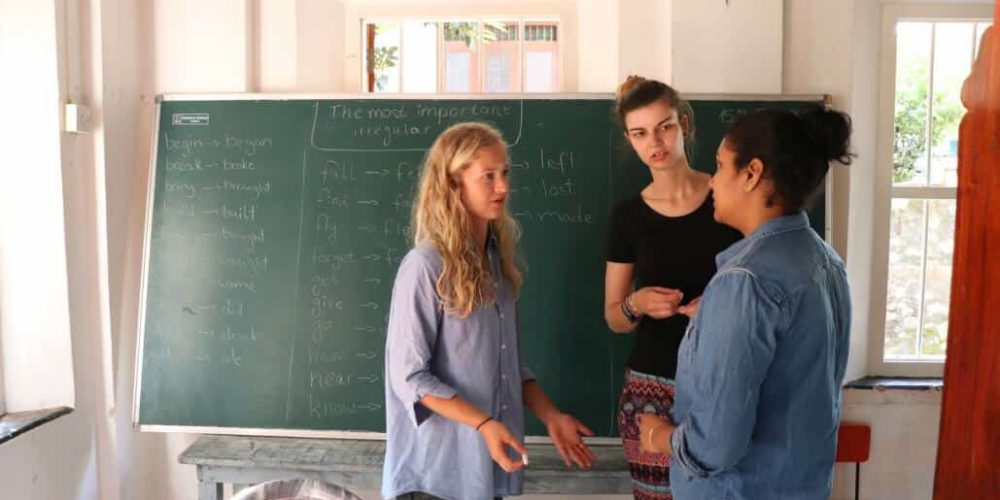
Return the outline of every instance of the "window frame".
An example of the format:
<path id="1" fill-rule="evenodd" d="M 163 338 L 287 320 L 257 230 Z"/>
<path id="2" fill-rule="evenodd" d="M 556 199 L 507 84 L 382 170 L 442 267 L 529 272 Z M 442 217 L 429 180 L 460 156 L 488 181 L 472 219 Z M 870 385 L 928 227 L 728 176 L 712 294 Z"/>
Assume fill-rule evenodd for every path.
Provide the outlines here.
<path id="1" fill-rule="evenodd" d="M 445 54 L 443 47 L 444 41 L 443 30 L 438 29 L 436 39 L 437 63 L 436 94 L 455 96 L 471 95 L 500 97 L 507 95 L 525 93 L 527 74 L 526 68 L 525 25 L 532 23 L 554 23 L 557 27 L 557 47 L 558 61 L 557 66 L 558 84 L 554 90 L 546 93 L 536 92 L 530 93 L 544 95 L 565 92 L 565 24 L 559 15 L 503 15 L 492 14 L 488 15 L 447 16 L 431 15 L 382 16 L 378 15 L 361 17 L 358 44 L 360 57 L 357 71 L 360 76 L 359 92 L 368 95 L 400 96 L 405 95 L 427 95 L 421 92 L 408 92 L 403 88 L 402 77 L 402 69 L 405 62 L 402 57 L 405 38 L 401 28 L 400 35 L 399 65 L 400 79 L 400 90 L 395 92 L 376 92 L 368 90 L 367 79 L 367 61 L 368 47 L 366 27 L 371 24 L 398 23 L 418 21 L 423 22 L 445 23 L 474 22 L 478 23 L 478 36 L 481 41 L 485 22 L 516 23 L 518 27 L 518 49 L 520 69 L 519 92 L 493 93 L 484 91 L 486 73 L 484 52 L 478 47 L 475 62 L 480 91 L 466 93 L 446 92 L 445 87 L 445 65 L 442 58 Z"/>
<path id="2" fill-rule="evenodd" d="M 899 22 L 992 22 L 993 10 L 990 4 L 884 4 L 882 8 L 879 77 L 879 96 L 877 112 L 878 134 L 878 151 L 875 171 L 874 228 L 871 295 L 869 322 L 868 373 L 883 376 L 939 377 L 943 375 L 944 360 L 884 360 L 886 315 L 889 268 L 889 256 L 891 208 L 893 199 L 957 199 L 957 187 L 925 187 L 893 186 L 892 169 L 895 138 L 895 88 L 897 51 L 895 29 Z"/>

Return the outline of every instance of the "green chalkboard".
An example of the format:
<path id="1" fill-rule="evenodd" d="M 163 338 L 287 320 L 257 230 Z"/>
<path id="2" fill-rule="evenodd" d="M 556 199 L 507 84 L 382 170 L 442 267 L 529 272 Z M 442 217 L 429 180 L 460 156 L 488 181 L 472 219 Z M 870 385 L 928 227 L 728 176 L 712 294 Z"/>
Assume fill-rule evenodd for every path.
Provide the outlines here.
<path id="1" fill-rule="evenodd" d="M 155 430 L 182 428 L 257 433 L 329 431 L 383 432 L 383 356 L 388 303 L 395 270 L 410 245 L 406 237 L 412 197 L 423 154 L 440 131 L 458 121 L 483 120 L 500 128 L 509 144 L 513 171 L 511 209 L 523 227 L 521 247 L 527 265 L 520 309 L 523 352 L 543 386 L 561 408 L 576 414 L 603 436 L 616 436 L 616 403 L 630 337 L 611 335 L 603 321 L 604 242 L 611 205 L 648 183 L 648 173 L 628 147 L 612 117 L 610 97 L 501 100 L 265 99 L 210 100 L 173 97 L 160 102 L 147 225 L 135 419 L 140 428 Z M 728 123 L 745 111 L 763 107 L 794 108 L 819 99 L 742 100 L 693 98 L 697 129 L 696 168 L 714 170 L 714 151 Z M 824 221 L 821 201 L 812 217 L 821 235 Z M 528 434 L 545 434 L 540 424 L 531 419 Z"/>

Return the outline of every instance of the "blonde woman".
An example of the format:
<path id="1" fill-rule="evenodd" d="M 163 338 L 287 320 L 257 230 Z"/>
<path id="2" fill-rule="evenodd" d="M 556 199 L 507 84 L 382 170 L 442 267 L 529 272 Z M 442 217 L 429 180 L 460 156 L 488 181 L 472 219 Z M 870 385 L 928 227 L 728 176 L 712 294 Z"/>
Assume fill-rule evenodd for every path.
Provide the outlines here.
<path id="1" fill-rule="evenodd" d="M 590 467 L 595 457 L 580 437 L 593 433 L 575 418 L 559 411 L 540 388 L 520 355 L 516 301 L 523 279 L 515 263 L 518 228 L 507 209 L 510 169 L 506 145 L 498 131 L 484 124 L 464 123 L 452 126 L 439 136 L 426 156 L 413 211 L 414 246 L 400 264 L 392 294 L 385 357 L 387 441 L 381 493 L 387 498 L 490 499 L 522 493 L 523 469 L 528 462 L 523 442 L 524 429 L 523 406 L 527 406 L 545 425 L 566 466 Z"/>

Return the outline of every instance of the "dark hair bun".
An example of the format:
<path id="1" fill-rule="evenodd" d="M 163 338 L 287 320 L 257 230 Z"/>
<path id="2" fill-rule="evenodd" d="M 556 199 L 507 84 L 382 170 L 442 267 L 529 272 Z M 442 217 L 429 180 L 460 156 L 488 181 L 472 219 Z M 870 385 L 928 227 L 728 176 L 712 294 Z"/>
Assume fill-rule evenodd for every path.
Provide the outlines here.
<path id="1" fill-rule="evenodd" d="M 827 161 L 835 160 L 846 165 L 850 164 L 854 155 L 849 150 L 850 138 L 852 131 L 852 123 L 850 118 L 847 114 L 818 105 L 810 105 L 802 110 L 799 115 L 805 126 L 806 133 L 817 149 Z"/>
<path id="2" fill-rule="evenodd" d="M 639 75 L 630 75 L 617 87 L 615 98 L 616 103 L 622 103 L 622 102 L 628 94 L 649 80 Z"/>
<path id="3" fill-rule="evenodd" d="M 850 152 L 851 121 L 848 115 L 816 104 L 793 111 L 778 109 L 764 109 L 752 112 L 738 119 L 731 127 L 725 138 L 726 144 L 735 154 L 735 161 L 738 168 L 745 168 L 753 159 L 759 159 L 764 165 L 764 177 L 773 180 L 774 191 L 766 201 L 769 206 L 778 203 L 789 213 L 808 207 L 821 186 L 833 159 L 845 165 L 850 163 L 853 156 Z"/>

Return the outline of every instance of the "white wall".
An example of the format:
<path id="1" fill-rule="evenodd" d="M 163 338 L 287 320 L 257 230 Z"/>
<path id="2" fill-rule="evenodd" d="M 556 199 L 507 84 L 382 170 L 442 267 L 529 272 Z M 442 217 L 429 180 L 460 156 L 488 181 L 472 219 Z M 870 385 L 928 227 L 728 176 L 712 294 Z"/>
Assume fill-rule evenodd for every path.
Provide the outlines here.
<path id="1" fill-rule="evenodd" d="M 335 36 L 336 32 L 331 33 L 330 26 L 336 26 L 335 31 L 345 31 L 349 21 L 345 17 L 344 8 L 341 1 L 333 0 L 297 0 L 297 62 L 298 60 L 296 92 L 347 92 L 345 57 L 347 42 L 347 37 Z"/>
<path id="2" fill-rule="evenodd" d="M 294 3 L 283 0 L 260 0 L 256 14 L 256 25 L 254 29 L 258 54 L 255 65 L 258 71 L 255 80 L 259 89 L 271 92 L 289 92 L 296 90 L 298 61 L 294 56 L 298 50 L 297 34 L 298 30 L 298 18 Z"/>
<path id="3" fill-rule="evenodd" d="M 107 498 L 99 494 L 96 453 L 91 437 L 90 428 L 86 419 L 75 413 L 56 420 L 38 429 L 3 444 L 0 450 L 0 467 L 4 483 L 3 490 L 4 498 L 31 500 L 47 500 L 54 499 L 85 500 Z"/>
<path id="4" fill-rule="evenodd" d="M 609 93 L 614 92 L 620 82 L 618 37 L 620 33 L 619 8 L 619 0 L 590 0 L 577 3 L 577 26 L 585 41 L 578 60 L 578 92 L 600 92 Z"/>
<path id="5" fill-rule="evenodd" d="M 673 23 L 671 27 L 673 84 L 684 93 L 781 93 L 782 80 L 783 0 L 733 0 L 726 2 L 719 0 L 673 0 Z M 622 29 L 628 33 L 642 33 Z"/>
<path id="6" fill-rule="evenodd" d="M 251 90 L 267 92 L 328 92 L 341 91 L 344 86 L 344 37 L 330 31 L 331 26 L 344 26 L 343 7 L 339 1 L 313 0 L 301 0 L 294 2 L 283 0 L 260 0 L 256 13 L 255 44 L 258 55 Z"/>
<path id="7" fill-rule="evenodd" d="M 247 81 L 246 73 L 228 74 L 240 71 L 247 58 L 235 65 L 209 64 L 194 51 L 189 59 L 179 54 L 168 63 L 159 64 L 157 44 L 171 45 L 184 30 L 169 30 L 152 20 L 168 6 L 173 10 L 163 16 L 184 26 L 186 20 L 198 17 L 194 3 L 155 4 L 151 1 L 119 0 L 102 0 L 101 61 L 95 64 L 94 104 L 102 108 L 103 128 L 93 133 L 99 144 L 98 155 L 104 155 L 110 313 L 114 353 L 113 402 L 106 417 L 113 428 L 113 451 L 108 461 L 113 464 L 114 474 L 104 489 L 122 499 L 143 498 L 193 498 L 191 472 L 177 464 L 176 456 L 195 438 L 178 434 L 165 435 L 134 432 L 131 420 L 139 288 L 138 268 L 141 260 L 140 235 L 143 231 L 145 199 L 156 85 L 158 81 L 175 82 L 177 72 L 195 71 L 181 78 L 187 87 L 163 86 L 170 91 L 205 92 L 238 89 L 239 80 Z M 198 36 L 230 36 L 239 31 L 225 22 L 218 31 L 211 24 L 227 16 L 226 10 L 208 7 L 204 11 L 209 19 L 201 18 L 190 30 L 212 30 Z M 205 65 L 201 67 L 190 65 L 191 59 Z M 245 39 L 228 45 L 242 47 Z M 179 47 L 191 48 L 184 42 Z"/>
<path id="8" fill-rule="evenodd" d="M 872 268 L 876 224 L 872 215 L 875 205 L 875 182 L 877 163 L 877 128 L 878 118 L 881 6 L 874 2 L 856 0 L 854 4 L 852 40 L 851 92 L 843 107 L 852 115 L 854 129 L 853 146 L 857 156 L 854 163 L 846 169 L 838 168 L 833 178 L 833 199 L 839 209 L 835 211 L 833 243 L 845 254 L 848 274 L 852 284 L 853 320 L 851 342 L 851 356 L 847 372 L 848 378 L 856 378 L 866 373 L 866 363 L 869 358 L 869 334 L 882 329 L 871 326 L 868 320 L 873 303 L 882 303 L 872 298 L 873 283 Z"/>
<path id="9" fill-rule="evenodd" d="M 153 4 L 154 55 L 157 90 L 174 93 L 189 92 L 241 92 L 250 90 L 254 60 L 252 51 L 254 20 L 248 16 L 249 8 L 253 3 L 246 0 L 216 0 L 208 2 L 195 0 L 153 1 Z"/>
<path id="10" fill-rule="evenodd" d="M 621 83 L 629 74 L 636 74 L 666 82 L 671 82 L 672 70 L 672 21 L 674 4 L 681 3 L 676 0 L 630 0 L 620 8 L 617 39 L 619 47 L 617 81 Z M 586 44 L 588 51 L 595 44 Z M 581 54 L 581 59 L 592 54 Z M 678 87 L 683 92 L 688 91 L 683 87 Z M 589 32 L 587 38 L 591 40 Z"/>
<path id="11" fill-rule="evenodd" d="M 861 466 L 860 497 L 867 500 L 919 500 L 932 498 L 937 445 L 940 420 L 941 390 L 907 391 L 845 390 L 841 420 L 869 424 L 872 431 L 870 459 Z M 853 464 L 836 465 L 833 500 L 853 499 L 855 473 Z"/>

